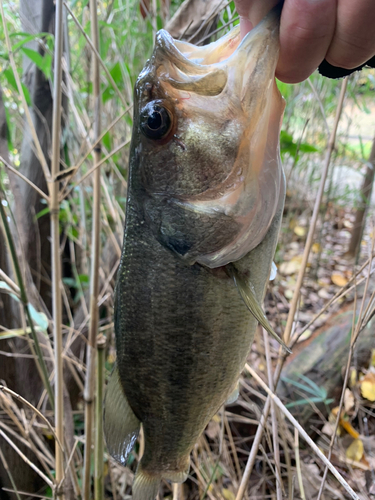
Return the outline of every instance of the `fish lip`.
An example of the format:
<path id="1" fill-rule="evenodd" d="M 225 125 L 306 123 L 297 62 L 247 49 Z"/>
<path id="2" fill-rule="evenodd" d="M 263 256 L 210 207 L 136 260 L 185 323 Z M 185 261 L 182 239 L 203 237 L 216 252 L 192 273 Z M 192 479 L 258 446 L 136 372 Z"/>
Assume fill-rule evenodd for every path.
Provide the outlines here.
<path id="1" fill-rule="evenodd" d="M 231 58 L 235 58 L 237 54 L 245 49 L 246 51 L 251 50 L 251 42 L 257 38 L 267 36 L 266 32 L 272 36 L 278 36 L 279 30 L 279 20 L 281 11 L 280 6 L 275 6 L 255 28 L 246 34 L 244 38 L 240 41 L 240 28 L 239 24 L 219 39 L 205 46 L 196 46 L 187 42 L 175 39 L 164 29 L 159 30 L 156 35 L 155 46 L 155 52 L 159 49 L 167 56 L 171 57 L 181 63 L 186 64 L 198 72 L 205 71 L 209 68 L 218 64 L 224 64 L 230 62 Z M 210 64 L 203 64 L 199 61 L 203 60 L 216 51 L 217 53 L 217 60 L 210 58 Z M 226 50 L 228 54 L 225 58 L 220 55 L 222 49 Z M 232 46 L 232 50 L 227 47 Z"/>

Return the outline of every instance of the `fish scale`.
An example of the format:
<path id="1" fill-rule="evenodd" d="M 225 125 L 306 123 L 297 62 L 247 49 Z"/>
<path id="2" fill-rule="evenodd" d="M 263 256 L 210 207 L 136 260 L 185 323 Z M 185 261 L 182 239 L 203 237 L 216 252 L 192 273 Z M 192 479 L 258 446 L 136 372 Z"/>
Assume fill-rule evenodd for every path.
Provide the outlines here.
<path id="1" fill-rule="evenodd" d="M 202 48 L 175 41 L 163 30 L 157 34 L 154 52 L 136 83 L 124 242 L 115 292 L 115 324 L 117 363 L 108 385 L 104 411 L 104 428 L 108 450 L 120 463 L 125 464 L 142 425 L 145 439 L 145 450 L 137 469 L 133 486 L 133 500 L 154 500 L 162 479 L 183 483 L 189 473 L 189 454 L 209 421 L 225 402 L 233 399 L 240 374 L 251 348 L 258 321 L 275 336 L 260 307 L 271 270 L 285 198 L 285 182 L 280 160 L 278 141 L 284 104 L 275 84 L 274 75 L 278 53 L 278 13 L 274 11 L 241 42 L 238 27 L 211 46 Z"/>

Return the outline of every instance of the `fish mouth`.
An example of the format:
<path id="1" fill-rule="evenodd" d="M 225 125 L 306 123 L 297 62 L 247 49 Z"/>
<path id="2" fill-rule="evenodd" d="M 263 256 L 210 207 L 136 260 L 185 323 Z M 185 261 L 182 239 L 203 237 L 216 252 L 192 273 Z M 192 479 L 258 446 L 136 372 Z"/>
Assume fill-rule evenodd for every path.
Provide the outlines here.
<path id="1" fill-rule="evenodd" d="M 270 74 L 274 75 L 279 49 L 279 25 L 280 9 L 275 8 L 266 16 L 260 24 L 251 31 L 241 40 L 239 25 L 235 26 L 232 30 L 220 39 L 205 46 L 196 46 L 187 42 L 173 39 L 167 31 L 161 30 L 156 34 L 155 48 L 151 63 L 158 67 L 168 65 L 168 71 L 165 79 L 175 90 L 190 92 L 204 96 L 213 96 L 221 94 L 227 85 L 231 86 L 234 92 L 239 86 L 254 88 L 254 82 L 248 86 L 249 76 L 261 72 L 263 81 Z M 240 97 L 245 98 L 245 91 Z"/>

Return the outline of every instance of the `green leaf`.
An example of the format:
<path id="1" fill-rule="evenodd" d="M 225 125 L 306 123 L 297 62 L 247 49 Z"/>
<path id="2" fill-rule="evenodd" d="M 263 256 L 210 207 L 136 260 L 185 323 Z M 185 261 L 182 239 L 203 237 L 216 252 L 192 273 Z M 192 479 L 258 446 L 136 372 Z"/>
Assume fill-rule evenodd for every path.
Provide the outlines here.
<path id="1" fill-rule="evenodd" d="M 41 211 L 37 213 L 35 217 L 36 219 L 37 220 L 47 214 L 50 213 L 50 209 L 51 208 L 47 207 L 41 210 Z"/>
<path id="2" fill-rule="evenodd" d="M 43 313 L 36 310 L 33 305 L 29 303 L 28 306 L 29 312 L 33 322 L 38 326 L 44 331 L 47 331 L 48 327 L 48 320 L 47 316 Z"/>
<path id="3" fill-rule="evenodd" d="M 8 82 L 8 83 L 18 94 L 18 88 L 14 74 L 11 68 L 5 69 L 2 73 Z M 31 105 L 31 100 L 29 92 L 27 87 L 22 83 L 21 82 L 23 92 L 27 105 Z"/>
<path id="4" fill-rule="evenodd" d="M 119 62 L 117 62 L 110 71 L 110 73 L 113 79 L 118 87 L 121 86 L 122 82 L 122 74 L 121 67 Z"/>
<path id="5" fill-rule="evenodd" d="M 33 62 L 34 62 L 37 67 L 43 72 L 47 79 L 49 79 L 51 75 L 52 67 L 52 56 L 48 52 L 43 56 L 38 52 L 32 49 L 27 48 L 22 46 L 21 51 Z"/>

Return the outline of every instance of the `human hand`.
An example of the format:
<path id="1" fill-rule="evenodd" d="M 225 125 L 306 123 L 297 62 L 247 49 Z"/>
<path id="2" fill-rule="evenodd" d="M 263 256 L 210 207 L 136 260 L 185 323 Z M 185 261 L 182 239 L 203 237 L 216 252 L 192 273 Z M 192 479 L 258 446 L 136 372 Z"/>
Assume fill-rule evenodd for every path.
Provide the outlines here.
<path id="1" fill-rule="evenodd" d="M 280 55 L 275 76 L 285 83 L 298 83 L 307 78 L 320 64 L 325 59 L 334 66 L 350 69 L 357 67 L 364 63 L 375 54 L 375 0 L 285 0 L 282 12 L 280 26 Z M 240 17 L 241 35 L 244 36 L 249 31 L 277 4 L 279 0 L 235 0 L 236 8 Z"/>

